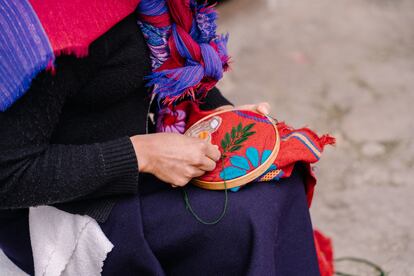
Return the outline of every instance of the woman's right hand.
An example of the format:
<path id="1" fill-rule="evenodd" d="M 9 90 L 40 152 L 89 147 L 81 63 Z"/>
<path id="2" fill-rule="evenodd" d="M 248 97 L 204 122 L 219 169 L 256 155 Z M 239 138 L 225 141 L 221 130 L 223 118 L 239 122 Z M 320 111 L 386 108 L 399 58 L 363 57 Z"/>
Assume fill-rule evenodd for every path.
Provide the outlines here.
<path id="1" fill-rule="evenodd" d="M 190 137 L 181 134 L 171 133 L 156 133 L 154 134 L 137 135 L 130 138 L 133 145 L 137 158 L 140 172 L 151 173 L 161 180 L 175 186 L 185 186 L 191 179 L 202 175 L 207 171 L 211 171 L 216 167 L 216 162 L 220 159 L 221 155 L 218 147 L 198 138 Z"/>

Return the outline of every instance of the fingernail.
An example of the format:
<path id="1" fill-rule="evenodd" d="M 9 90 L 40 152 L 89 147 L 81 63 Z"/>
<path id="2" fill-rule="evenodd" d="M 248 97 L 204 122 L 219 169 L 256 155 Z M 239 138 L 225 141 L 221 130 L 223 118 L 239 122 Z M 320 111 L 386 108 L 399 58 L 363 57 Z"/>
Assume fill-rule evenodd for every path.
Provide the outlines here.
<path id="1" fill-rule="evenodd" d="M 260 112 L 265 115 L 268 115 L 269 113 L 269 109 L 263 106 L 260 108 Z"/>

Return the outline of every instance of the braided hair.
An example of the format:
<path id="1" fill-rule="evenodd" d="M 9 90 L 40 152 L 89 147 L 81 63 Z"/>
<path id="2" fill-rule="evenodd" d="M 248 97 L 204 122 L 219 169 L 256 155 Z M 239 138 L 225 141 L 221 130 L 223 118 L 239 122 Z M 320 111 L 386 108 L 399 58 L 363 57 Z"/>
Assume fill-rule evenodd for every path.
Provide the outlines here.
<path id="1" fill-rule="evenodd" d="M 199 4 L 194 0 L 141 0 L 137 8 L 138 16 L 138 23 L 147 41 L 148 46 L 151 52 L 152 74 L 146 77 L 148 81 L 147 86 L 154 86 L 153 92 L 160 103 L 169 105 L 186 96 L 191 96 L 194 100 L 197 95 L 204 95 L 223 77 L 223 72 L 227 70 L 229 59 L 226 47 L 229 35 L 216 35 L 216 24 L 217 14 L 213 7 L 206 4 Z"/>

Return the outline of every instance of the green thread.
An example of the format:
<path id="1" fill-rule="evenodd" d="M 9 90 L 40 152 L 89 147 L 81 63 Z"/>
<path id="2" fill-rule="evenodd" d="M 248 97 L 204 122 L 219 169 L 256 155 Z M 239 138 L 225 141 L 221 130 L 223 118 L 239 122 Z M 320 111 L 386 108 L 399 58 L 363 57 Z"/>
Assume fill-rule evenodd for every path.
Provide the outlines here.
<path id="1" fill-rule="evenodd" d="M 244 142 L 252 135 L 256 133 L 255 131 L 250 131 L 256 123 L 252 123 L 244 127 L 243 126 L 241 122 L 236 126 L 232 127 L 232 130 L 229 132 L 227 132 L 221 142 L 221 146 L 223 150 L 223 156 L 226 157 L 226 153 L 234 152 L 242 148 L 243 142 Z"/>
<path id="2" fill-rule="evenodd" d="M 385 276 L 387 275 L 383 269 L 380 266 L 365 259 L 353 257 L 341 257 L 343 258 L 339 258 L 335 259 L 335 262 L 348 261 L 361 263 L 365 264 L 374 269 L 379 273 L 378 276 Z M 338 271 L 335 271 L 335 275 L 344 276 L 357 276 L 359 275 L 350 274 Z"/>
<path id="3" fill-rule="evenodd" d="M 224 167 L 224 158 L 226 158 L 228 153 L 234 152 L 240 149 L 245 141 L 252 135 L 256 133 L 255 131 L 251 131 L 255 123 L 249 124 L 243 127 L 242 123 L 241 122 L 236 126 L 234 126 L 230 132 L 227 132 L 221 142 L 223 153 L 221 157 L 222 163 L 222 167 L 224 175 L 223 179 L 225 195 L 225 200 L 223 210 L 219 217 L 213 221 L 209 222 L 202 219 L 197 214 L 193 209 L 190 203 L 188 194 L 185 188 L 182 189 L 186 208 L 192 215 L 196 220 L 203 224 L 208 225 L 213 225 L 218 223 L 225 215 L 227 210 L 228 202 L 228 193 L 227 188 L 226 177 Z"/>
<path id="4" fill-rule="evenodd" d="M 225 215 L 227 211 L 228 201 L 228 193 L 227 189 L 226 176 L 224 175 L 225 200 L 222 212 L 218 218 L 212 221 L 206 221 L 201 218 L 193 209 L 189 201 L 189 197 L 184 187 L 183 190 L 182 188 L 186 208 L 192 215 L 197 221 L 205 225 L 214 225 L 221 221 L 222 219 Z M 224 156 L 222 156 L 221 158 L 223 169 L 224 167 Z"/>

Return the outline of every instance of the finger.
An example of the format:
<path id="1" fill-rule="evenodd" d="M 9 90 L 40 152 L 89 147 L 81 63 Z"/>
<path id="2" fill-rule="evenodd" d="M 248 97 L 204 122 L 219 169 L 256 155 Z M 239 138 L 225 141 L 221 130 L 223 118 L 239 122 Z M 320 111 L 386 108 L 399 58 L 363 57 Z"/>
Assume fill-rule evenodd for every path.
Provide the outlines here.
<path id="1" fill-rule="evenodd" d="M 207 157 L 205 157 L 202 162 L 198 167 L 200 169 L 204 171 L 210 171 L 214 170 L 216 166 L 216 162 L 211 159 Z"/>
<path id="2" fill-rule="evenodd" d="M 234 106 L 230 105 L 223 105 L 225 106 L 221 106 L 217 108 L 216 107 L 216 111 L 219 111 L 230 110 L 234 108 Z"/>
<path id="3" fill-rule="evenodd" d="M 214 161 L 218 161 L 220 159 L 221 155 L 221 153 L 217 145 L 213 145 L 208 143 L 208 145 L 205 153 L 207 157 L 208 157 Z"/>
<path id="4" fill-rule="evenodd" d="M 246 105 L 242 105 L 236 108 L 239 108 L 237 109 L 248 110 L 256 110 L 256 106 L 258 105 L 252 104 L 248 104 Z"/>
<path id="5" fill-rule="evenodd" d="M 192 178 L 193 176 L 193 178 L 201 176 L 206 173 L 205 172 L 205 171 L 201 169 L 197 168 L 194 168 L 193 174 Z"/>
<path id="6" fill-rule="evenodd" d="M 268 115 L 270 112 L 270 105 L 266 102 L 262 102 L 264 103 L 255 104 L 243 105 L 239 107 L 239 109 L 248 110 L 252 110 L 260 113 L 264 115 Z"/>
<path id="7" fill-rule="evenodd" d="M 265 102 L 258 104 L 256 110 L 264 115 L 268 115 L 270 112 L 270 104 L 266 102 Z"/>
<path id="8" fill-rule="evenodd" d="M 173 188 L 182 187 L 183 187 L 188 184 L 191 179 L 191 176 L 190 178 L 186 177 L 183 177 L 175 179 L 171 185 Z"/>

